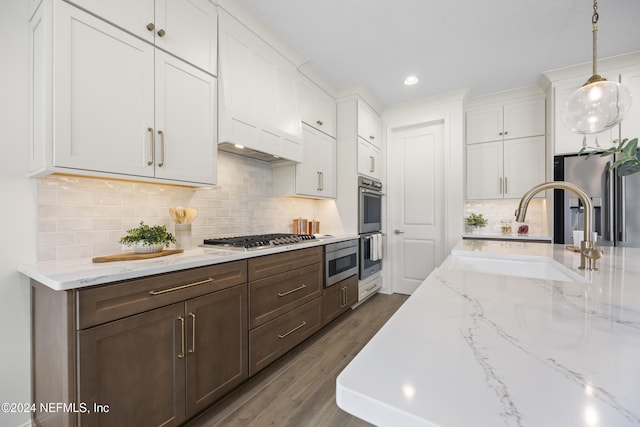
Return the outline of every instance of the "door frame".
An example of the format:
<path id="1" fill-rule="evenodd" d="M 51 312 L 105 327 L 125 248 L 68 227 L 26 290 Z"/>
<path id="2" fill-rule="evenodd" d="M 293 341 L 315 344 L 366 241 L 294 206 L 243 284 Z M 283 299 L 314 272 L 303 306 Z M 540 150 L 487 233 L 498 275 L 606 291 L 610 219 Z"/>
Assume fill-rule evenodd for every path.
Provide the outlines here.
<path id="1" fill-rule="evenodd" d="M 439 122 L 443 122 L 444 164 L 444 189 L 445 195 L 444 218 L 444 253 L 448 255 L 461 238 L 463 231 L 465 169 L 464 142 L 464 103 L 470 94 L 467 89 L 413 103 L 398 105 L 387 108 L 383 115 L 383 121 L 385 128 L 385 160 L 389 157 L 390 144 L 392 133 L 402 128 L 414 126 L 427 125 Z M 388 244 L 394 239 L 388 234 L 393 232 L 394 219 L 390 215 L 390 211 L 385 199 L 383 223 L 383 230 L 387 235 L 387 248 L 386 255 L 383 259 L 383 284 L 381 292 L 390 294 L 394 292 L 392 280 L 392 265 L 391 260 L 394 256 L 393 246 Z M 386 183 L 389 189 L 396 175 L 390 162 L 385 161 L 385 171 Z"/>

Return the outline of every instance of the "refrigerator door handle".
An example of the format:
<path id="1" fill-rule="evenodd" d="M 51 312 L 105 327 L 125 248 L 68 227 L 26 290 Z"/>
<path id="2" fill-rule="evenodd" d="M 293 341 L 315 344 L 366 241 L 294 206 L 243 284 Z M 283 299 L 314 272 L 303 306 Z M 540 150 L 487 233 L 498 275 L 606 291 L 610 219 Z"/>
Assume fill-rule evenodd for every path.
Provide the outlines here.
<path id="1" fill-rule="evenodd" d="M 611 162 L 608 162 L 606 166 L 606 172 L 605 199 L 606 209 L 605 234 L 604 239 L 613 242 L 616 240 L 615 225 L 614 217 L 615 207 L 615 203 L 614 182 L 616 175 L 614 171 L 610 169 Z"/>
<path id="2" fill-rule="evenodd" d="M 618 205 L 617 207 L 618 211 L 617 232 L 617 241 L 626 242 L 626 231 L 625 227 L 626 221 L 625 203 L 626 191 L 626 178 L 618 176 L 618 195 L 617 201 Z"/>

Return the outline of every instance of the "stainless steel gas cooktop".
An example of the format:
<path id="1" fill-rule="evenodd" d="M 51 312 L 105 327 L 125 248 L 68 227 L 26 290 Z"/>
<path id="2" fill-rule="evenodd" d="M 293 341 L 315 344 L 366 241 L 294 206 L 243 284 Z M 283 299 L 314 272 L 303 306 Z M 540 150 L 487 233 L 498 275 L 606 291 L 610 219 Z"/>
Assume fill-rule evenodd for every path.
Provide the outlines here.
<path id="1" fill-rule="evenodd" d="M 242 250 L 246 251 L 264 249 L 277 246 L 300 243 L 311 240 L 315 240 L 315 235 L 275 233 L 277 234 L 269 234 L 229 237 L 204 239 L 203 247 L 214 247 L 227 249 Z"/>

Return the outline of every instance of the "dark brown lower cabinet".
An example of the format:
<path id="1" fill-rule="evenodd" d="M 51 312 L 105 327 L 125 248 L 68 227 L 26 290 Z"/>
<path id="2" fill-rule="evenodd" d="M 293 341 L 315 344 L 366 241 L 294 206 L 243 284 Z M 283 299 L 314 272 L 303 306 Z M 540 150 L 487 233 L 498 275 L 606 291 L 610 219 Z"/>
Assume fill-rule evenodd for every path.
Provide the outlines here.
<path id="1" fill-rule="evenodd" d="M 33 401 L 39 408 L 50 403 L 66 404 L 65 409 L 39 410 L 33 414 L 34 424 L 40 426 L 133 426 L 138 427 L 177 426 L 199 413 L 248 378 L 248 289 L 246 260 L 226 263 L 67 291 L 55 291 L 33 280 L 31 288 L 32 312 L 32 387 Z"/>
<path id="2" fill-rule="evenodd" d="M 176 426 L 206 408 L 248 377 L 247 360 L 247 285 L 241 285 L 78 332 L 79 355 L 79 400 L 88 404 L 89 408 L 106 409 L 102 412 L 93 410 L 80 416 L 81 426 Z"/>
<path id="3" fill-rule="evenodd" d="M 247 299 L 247 285 L 239 286 L 194 299 L 186 302 L 187 344 L 186 357 L 187 361 L 186 406 L 188 418 L 205 409 L 243 381 L 248 378 Z"/>
<path id="4" fill-rule="evenodd" d="M 184 303 L 178 303 L 169 306 L 78 332 L 79 360 L 79 401 L 88 405 L 89 412 L 80 415 L 81 426 L 176 426 L 185 420 L 186 357 L 182 357 L 182 324 L 184 320 Z M 102 412 L 95 410 L 102 407 Z"/>
<path id="5" fill-rule="evenodd" d="M 323 290 L 323 324 L 326 324 L 336 318 L 341 314 L 345 312 L 358 301 L 358 277 L 356 274 Z"/>

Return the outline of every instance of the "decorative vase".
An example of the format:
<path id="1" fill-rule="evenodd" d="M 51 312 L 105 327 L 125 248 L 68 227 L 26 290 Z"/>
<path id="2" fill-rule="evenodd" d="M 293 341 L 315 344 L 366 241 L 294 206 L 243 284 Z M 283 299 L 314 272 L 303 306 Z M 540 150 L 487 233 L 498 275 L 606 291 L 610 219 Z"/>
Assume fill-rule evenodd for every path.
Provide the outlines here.
<path id="1" fill-rule="evenodd" d="M 175 224 L 176 249 L 180 249 L 187 250 L 191 249 L 192 245 L 192 238 L 191 223 L 185 223 L 183 224 Z"/>
<path id="2" fill-rule="evenodd" d="M 164 246 L 162 243 L 156 244 L 148 244 L 144 241 L 137 241 L 133 246 L 135 253 L 143 254 L 161 252 Z"/>

